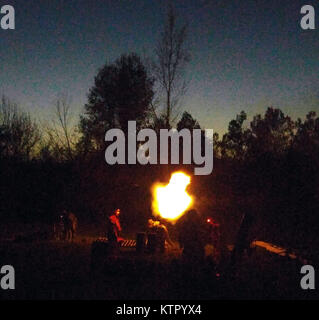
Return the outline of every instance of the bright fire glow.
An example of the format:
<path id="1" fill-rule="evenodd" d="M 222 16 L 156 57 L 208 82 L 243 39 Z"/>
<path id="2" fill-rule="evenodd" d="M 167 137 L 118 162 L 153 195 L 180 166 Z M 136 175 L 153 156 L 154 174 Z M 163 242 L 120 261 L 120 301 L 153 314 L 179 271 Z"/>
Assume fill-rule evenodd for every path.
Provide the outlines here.
<path id="1" fill-rule="evenodd" d="M 186 189 L 190 182 L 190 177 L 181 171 L 173 173 L 169 182 L 167 185 L 160 184 L 156 184 L 153 188 L 153 210 L 156 215 L 159 215 L 163 218 L 169 220 L 174 221 L 180 218 L 186 210 L 189 208 L 193 201 L 192 197 L 187 193 Z"/>

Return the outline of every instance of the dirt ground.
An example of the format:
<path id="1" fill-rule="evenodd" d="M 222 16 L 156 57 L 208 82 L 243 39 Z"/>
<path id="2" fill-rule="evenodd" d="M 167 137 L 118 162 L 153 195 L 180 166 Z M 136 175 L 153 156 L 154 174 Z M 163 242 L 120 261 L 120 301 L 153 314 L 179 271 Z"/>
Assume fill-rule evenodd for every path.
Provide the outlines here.
<path id="1" fill-rule="evenodd" d="M 98 263 L 92 264 L 91 253 L 91 246 L 96 237 L 89 235 L 80 235 L 73 243 L 61 241 L 45 240 L 36 240 L 15 242 L 10 239 L 1 239 L 0 244 L 0 265 L 10 264 L 15 268 L 15 290 L 0 290 L 1 299 L 9 300 L 14 299 L 40 300 L 45 299 L 53 300 L 76 299 L 179 299 L 183 300 L 190 299 L 307 299 L 317 298 L 313 292 L 305 291 L 300 288 L 300 266 L 297 262 L 285 257 L 280 257 L 260 249 L 254 250 L 250 257 L 245 257 L 239 266 L 231 274 L 227 268 L 227 256 L 218 267 L 209 259 L 199 264 L 188 263 L 181 259 L 179 250 L 171 251 L 161 254 L 137 254 L 135 248 L 122 248 L 119 254 L 102 258 Z"/>

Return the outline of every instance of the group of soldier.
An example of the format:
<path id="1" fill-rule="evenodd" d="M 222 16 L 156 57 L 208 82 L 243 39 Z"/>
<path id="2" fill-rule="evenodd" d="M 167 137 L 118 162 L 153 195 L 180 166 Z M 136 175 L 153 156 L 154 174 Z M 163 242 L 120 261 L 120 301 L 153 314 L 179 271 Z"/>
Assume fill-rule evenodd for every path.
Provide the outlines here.
<path id="1" fill-rule="evenodd" d="M 184 258 L 194 260 L 201 260 L 205 255 L 205 247 L 208 243 L 212 245 L 214 249 L 214 256 L 218 257 L 220 250 L 220 234 L 219 230 L 220 225 L 211 218 L 208 218 L 205 223 L 195 209 L 186 212 L 182 218 L 177 221 L 176 226 L 179 244 L 182 250 L 182 254 Z M 165 245 L 174 249 L 177 246 L 170 238 L 167 227 L 161 222 L 157 220 L 149 219 L 148 222 L 148 230 L 147 230 L 149 242 L 151 238 L 150 235 L 155 235 L 157 239 L 157 245 L 162 246 L 159 251 L 164 251 Z M 120 209 L 116 209 L 113 214 L 107 218 L 107 237 L 109 242 L 115 245 L 120 243 L 124 240 L 120 236 L 122 229 L 120 222 Z"/>
<path id="2" fill-rule="evenodd" d="M 206 218 L 206 221 L 200 216 L 196 210 L 192 209 L 186 212 L 176 223 L 174 228 L 177 232 L 177 238 L 179 245 L 171 240 L 168 230 L 164 223 L 158 220 L 149 219 L 146 233 L 148 241 L 148 248 L 152 252 L 160 251 L 164 252 L 167 247 L 174 249 L 180 248 L 182 251 L 182 258 L 192 262 L 196 261 L 201 262 L 207 255 L 207 247 L 213 248 L 210 256 L 219 264 L 222 249 L 220 231 L 220 224 L 210 217 Z M 54 225 L 54 234 L 56 240 L 73 241 L 77 230 L 78 222 L 75 214 L 64 209 Z M 244 214 L 236 239 L 235 246 L 231 256 L 231 266 L 233 266 L 240 260 L 243 253 L 250 249 L 250 239 L 248 236 L 253 220 L 251 215 Z M 120 235 L 122 231 L 120 220 L 121 211 L 118 207 L 112 214 L 107 217 L 106 222 L 107 227 L 106 230 L 107 241 L 110 249 L 116 252 L 124 240 Z"/>
<path id="3" fill-rule="evenodd" d="M 220 233 L 220 224 L 210 217 L 205 220 L 200 216 L 196 210 L 192 209 L 186 212 L 175 224 L 175 228 L 177 232 L 177 238 L 179 245 L 182 250 L 182 258 L 192 261 L 201 261 L 207 254 L 206 249 L 209 245 L 213 250 L 212 255 L 215 261 L 219 261 L 222 248 Z M 156 251 L 164 252 L 166 247 L 177 248 L 178 245 L 171 240 L 167 227 L 161 221 L 157 220 L 149 219 L 147 231 L 148 243 L 154 245 L 158 248 L 151 248 Z M 56 240 L 73 241 L 77 230 L 78 222 L 75 214 L 64 209 L 57 220 L 54 225 L 54 234 Z M 250 249 L 250 239 L 248 235 L 253 220 L 251 215 L 244 214 L 236 239 L 235 246 L 231 256 L 231 265 L 233 266 L 240 259 L 244 252 Z M 124 240 L 120 235 L 122 231 L 120 220 L 121 211 L 118 207 L 106 220 L 107 224 L 106 233 L 108 242 L 113 249 L 118 250 L 121 244 Z"/>
<path id="4" fill-rule="evenodd" d="M 55 239 L 58 240 L 72 241 L 74 240 L 77 229 L 78 223 L 77 218 L 74 213 L 71 212 L 66 210 L 63 210 L 61 214 L 59 216 L 56 222 L 54 224 L 53 229 Z"/>

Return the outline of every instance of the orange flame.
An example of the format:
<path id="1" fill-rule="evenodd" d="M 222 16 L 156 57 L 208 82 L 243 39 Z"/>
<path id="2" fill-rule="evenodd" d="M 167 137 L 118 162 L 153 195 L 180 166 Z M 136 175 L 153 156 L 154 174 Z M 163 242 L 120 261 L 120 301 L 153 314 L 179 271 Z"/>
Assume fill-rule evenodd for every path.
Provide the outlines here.
<path id="1" fill-rule="evenodd" d="M 176 172 L 172 174 L 172 175 L 168 184 L 165 185 L 158 183 L 153 186 L 153 213 L 173 222 L 181 217 L 188 208 L 189 208 L 193 201 L 192 197 L 187 193 L 186 189 L 190 182 L 190 176 L 189 176 L 182 172 Z"/>

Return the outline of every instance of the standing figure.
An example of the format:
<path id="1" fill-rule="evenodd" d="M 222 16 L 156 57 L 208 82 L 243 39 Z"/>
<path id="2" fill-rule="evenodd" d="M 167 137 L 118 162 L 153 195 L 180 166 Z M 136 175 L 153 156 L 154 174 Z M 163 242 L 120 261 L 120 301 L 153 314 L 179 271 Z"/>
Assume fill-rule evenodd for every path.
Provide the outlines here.
<path id="1" fill-rule="evenodd" d="M 209 217 L 206 221 L 208 225 L 208 242 L 213 245 L 214 251 L 213 255 L 216 261 L 219 261 L 220 255 L 220 251 L 221 247 L 220 242 L 220 224 L 216 222 L 213 218 Z"/>
<path id="2" fill-rule="evenodd" d="M 78 223 L 77 217 L 76 217 L 74 213 L 70 212 L 69 211 L 68 216 L 70 226 L 69 231 L 69 238 L 72 242 L 74 239 L 76 234 Z"/>
<path id="3" fill-rule="evenodd" d="M 54 239 L 57 240 L 65 240 L 65 229 L 64 218 L 63 214 L 57 216 L 53 225 L 53 229 Z"/>
<path id="4" fill-rule="evenodd" d="M 122 230 L 119 219 L 120 213 L 120 209 L 116 209 L 112 215 L 108 217 L 107 222 L 107 237 L 110 242 L 115 243 L 121 242 L 124 239 L 120 237 L 120 233 Z"/>
<path id="5" fill-rule="evenodd" d="M 242 218 L 241 222 L 236 238 L 236 240 L 234 248 L 232 252 L 230 265 L 231 267 L 235 267 L 241 260 L 243 256 L 245 251 L 250 252 L 251 236 L 250 231 L 254 221 L 254 219 L 253 215 L 249 213 L 245 213 Z"/>
<path id="6" fill-rule="evenodd" d="M 157 238 L 157 246 L 159 247 L 159 251 L 162 252 L 166 251 L 165 250 L 165 244 L 167 243 L 169 246 L 174 247 L 174 243 L 171 240 L 166 226 L 159 221 L 155 221 L 151 219 L 149 219 L 148 222 L 148 227 L 150 232 L 155 234 Z"/>
<path id="7" fill-rule="evenodd" d="M 74 213 L 70 212 L 68 212 L 65 210 L 63 210 L 63 218 L 65 234 L 65 239 L 69 241 L 73 241 L 74 239 L 77 228 L 77 219 Z"/>
<path id="8" fill-rule="evenodd" d="M 198 262 L 202 261 L 205 255 L 204 246 L 205 248 L 204 233 L 205 229 L 198 213 L 196 210 L 193 209 L 186 212 L 182 218 L 177 222 L 177 228 L 179 235 L 179 240 L 180 244 L 183 249 L 183 253 L 182 254 L 184 258 L 191 262 Z"/>

